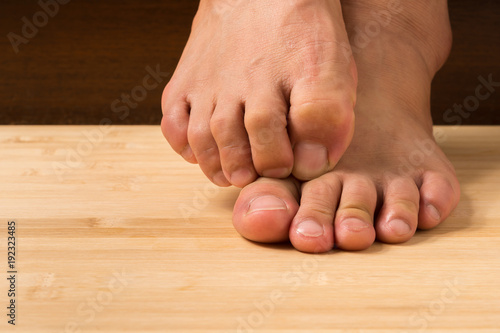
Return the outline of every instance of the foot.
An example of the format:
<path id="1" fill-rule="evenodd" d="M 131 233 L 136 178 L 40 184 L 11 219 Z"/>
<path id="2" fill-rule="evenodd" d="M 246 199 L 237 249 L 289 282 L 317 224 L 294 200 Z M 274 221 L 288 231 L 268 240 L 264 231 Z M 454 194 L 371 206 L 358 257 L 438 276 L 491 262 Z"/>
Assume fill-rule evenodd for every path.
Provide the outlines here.
<path id="1" fill-rule="evenodd" d="M 400 6 L 401 11 L 384 30 L 358 53 L 354 53 L 359 72 L 359 82 L 355 133 L 351 145 L 333 171 L 300 186 L 292 180 L 261 179 L 243 189 L 235 205 L 233 220 L 236 229 L 246 238 L 261 242 L 275 242 L 290 239 L 296 249 L 307 252 L 324 252 L 336 247 L 347 250 L 360 250 L 368 248 L 376 239 L 388 243 L 400 243 L 409 240 L 418 228 L 429 229 L 443 222 L 458 203 L 460 191 L 453 167 L 434 140 L 429 105 L 431 79 L 446 58 L 450 47 L 451 37 L 445 0 L 429 0 Z M 357 1 L 343 3 L 348 30 L 351 36 L 367 23 L 377 1 Z"/>
<path id="2" fill-rule="evenodd" d="M 189 162 L 198 163 L 206 176 L 219 186 L 235 185 L 242 187 L 254 181 L 258 175 L 279 178 L 287 177 L 291 172 L 299 179 L 311 179 L 332 169 L 346 149 L 351 140 L 354 127 L 353 111 L 357 79 L 353 56 L 346 56 L 348 41 L 339 0 L 254 0 L 250 1 L 202 0 L 193 24 L 191 35 L 173 77 L 164 90 L 162 101 L 163 116 L 162 131 L 171 146 Z"/>

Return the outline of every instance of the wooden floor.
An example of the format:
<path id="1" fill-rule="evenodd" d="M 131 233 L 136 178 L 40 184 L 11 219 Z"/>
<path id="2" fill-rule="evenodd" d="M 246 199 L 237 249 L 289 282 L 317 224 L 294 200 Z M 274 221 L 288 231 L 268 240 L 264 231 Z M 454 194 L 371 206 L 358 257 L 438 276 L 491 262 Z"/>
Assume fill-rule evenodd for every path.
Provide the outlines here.
<path id="1" fill-rule="evenodd" d="M 0 124 L 97 124 L 104 118 L 110 118 L 116 124 L 159 124 L 161 118 L 160 99 L 163 88 L 174 71 L 178 60 L 189 35 L 191 22 L 198 5 L 199 0 L 96 0 L 72 1 L 60 6 L 52 17 L 30 34 L 23 34 L 23 28 L 43 11 L 37 0 L 1 0 L 0 5 L 0 109 Z M 432 110 L 435 123 L 448 125 L 463 124 L 500 124 L 500 93 L 498 89 L 488 97 L 480 100 L 477 110 L 473 98 L 481 82 L 479 77 L 487 78 L 491 74 L 493 82 L 500 82 L 500 2 L 493 0 L 449 0 L 451 22 L 454 33 L 454 46 L 447 63 L 434 80 L 432 94 Z M 149 90 L 143 100 L 124 117 L 122 113 L 113 112 L 111 104 L 123 94 L 130 94 L 134 88 L 141 85 L 149 66 L 155 69 L 157 65 L 166 75 L 155 89 Z M 465 101 L 474 110 L 466 117 L 446 113 L 456 105 L 463 105 Z M 11 33 L 21 37 L 28 36 L 17 48 L 17 52 L 7 37 Z"/>
<path id="2" fill-rule="evenodd" d="M 400 245 L 374 244 L 369 250 L 358 252 L 333 251 L 323 255 L 310 255 L 295 251 L 289 244 L 261 245 L 242 239 L 231 225 L 232 207 L 238 194 L 235 188 L 220 189 L 210 185 L 196 166 L 189 165 L 171 151 L 157 127 L 126 127 L 2 126 L 0 130 L 0 187 L 1 255 L 4 274 L 0 284 L 0 301 L 3 311 L 0 332 L 337 332 L 341 333 L 389 332 L 500 332 L 500 127 L 439 127 L 435 129 L 441 145 L 455 166 L 462 186 L 463 196 L 458 208 L 447 221 L 434 230 L 418 233 L 410 242 Z M 15 259 L 16 281 L 16 330 L 7 323 L 6 308 L 9 304 L 7 273 L 7 221 L 15 221 L 16 253 Z"/>

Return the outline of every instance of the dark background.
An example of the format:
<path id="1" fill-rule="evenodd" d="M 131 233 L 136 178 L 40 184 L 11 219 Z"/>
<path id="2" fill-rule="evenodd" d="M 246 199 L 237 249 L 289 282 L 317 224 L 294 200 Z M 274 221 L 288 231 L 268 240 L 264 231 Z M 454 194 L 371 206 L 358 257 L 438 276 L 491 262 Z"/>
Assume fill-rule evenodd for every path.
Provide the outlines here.
<path id="1" fill-rule="evenodd" d="M 0 0 L 0 124 L 97 124 L 104 118 L 110 118 L 116 124 L 159 124 L 161 118 L 160 97 L 167 78 L 125 117 L 112 111 L 111 104 L 123 93 L 130 93 L 133 88 L 142 84 L 142 80 L 147 73 L 145 68 L 160 66 L 161 71 L 172 73 L 188 37 L 192 19 L 197 8 L 198 0 L 124 1 L 73 0 L 59 7 L 58 13 L 48 19 L 47 24 L 39 28 L 37 34 L 26 43 L 19 45 L 19 52 L 15 53 L 7 35 L 13 33 L 22 36 L 23 16 L 32 22 L 34 15 L 42 9 L 37 1 Z M 444 121 L 443 114 L 455 104 L 462 104 L 467 97 L 475 94 L 476 87 L 480 84 L 478 77 L 492 75 L 494 81 L 500 82 L 500 2 L 493 0 L 451 0 L 449 4 L 454 37 L 454 46 L 448 62 L 435 78 L 432 95 L 433 118 L 436 124 L 455 124 L 459 121 Z M 467 118 L 459 117 L 462 124 L 491 124 L 500 125 L 500 87 L 488 99 L 481 101 L 478 109 Z"/>

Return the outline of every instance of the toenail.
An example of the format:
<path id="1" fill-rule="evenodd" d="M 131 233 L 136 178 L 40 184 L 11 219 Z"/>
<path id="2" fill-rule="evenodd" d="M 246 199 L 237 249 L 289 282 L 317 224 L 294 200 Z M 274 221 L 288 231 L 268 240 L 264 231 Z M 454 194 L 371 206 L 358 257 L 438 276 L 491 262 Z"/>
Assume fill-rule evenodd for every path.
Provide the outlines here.
<path id="1" fill-rule="evenodd" d="M 322 145 L 318 144 L 306 143 L 300 143 L 295 146 L 294 151 L 296 167 L 300 169 L 299 172 L 308 174 L 312 173 L 316 174 L 324 170 L 328 165 L 328 152 L 326 148 Z"/>
<path id="2" fill-rule="evenodd" d="M 366 229 L 370 227 L 368 224 L 360 219 L 356 218 L 347 218 L 340 224 L 344 227 L 349 231 L 354 232 L 358 232 Z"/>
<path id="3" fill-rule="evenodd" d="M 225 176 L 222 171 L 218 171 L 213 177 L 213 181 L 216 185 L 223 186 L 228 184 L 228 182 Z"/>
<path id="4" fill-rule="evenodd" d="M 436 207 L 431 204 L 429 204 L 426 206 L 430 215 L 434 220 L 439 221 L 441 220 L 441 216 L 439 212 Z"/>
<path id="5" fill-rule="evenodd" d="M 309 237 L 318 237 L 323 235 L 324 234 L 324 230 L 323 226 L 316 222 L 312 220 L 306 220 L 298 224 L 297 228 L 297 232 L 304 236 Z"/>
<path id="6" fill-rule="evenodd" d="M 246 185 L 253 180 L 253 175 L 251 171 L 247 169 L 239 169 L 231 174 L 230 177 L 230 181 L 233 185 L 240 186 L 244 186 Z"/>
<path id="7" fill-rule="evenodd" d="M 194 154 L 190 146 L 191 145 L 186 145 L 183 150 L 182 149 L 181 155 L 184 159 L 189 160 L 193 159 L 194 155 Z"/>
<path id="8" fill-rule="evenodd" d="M 267 195 L 265 196 L 257 197 L 250 201 L 248 210 L 247 211 L 247 215 L 257 212 L 262 211 L 285 210 L 287 210 L 287 206 L 285 202 L 279 198 L 275 196 L 271 195 Z"/>
<path id="9" fill-rule="evenodd" d="M 388 224 L 390 228 L 396 235 L 401 236 L 407 235 L 407 234 L 411 232 L 411 228 L 409 224 L 402 220 L 397 219 L 389 222 Z"/>
<path id="10" fill-rule="evenodd" d="M 284 178 L 289 176 L 290 174 L 290 170 L 287 168 L 278 168 L 274 169 L 265 170 L 262 172 L 262 176 L 270 178 Z"/>

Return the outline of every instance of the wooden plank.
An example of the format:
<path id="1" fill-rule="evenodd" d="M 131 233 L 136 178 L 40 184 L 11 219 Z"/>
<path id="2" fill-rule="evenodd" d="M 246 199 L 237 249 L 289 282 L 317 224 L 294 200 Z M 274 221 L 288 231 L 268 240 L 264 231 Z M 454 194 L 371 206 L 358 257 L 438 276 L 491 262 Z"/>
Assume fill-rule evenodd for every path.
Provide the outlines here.
<path id="1" fill-rule="evenodd" d="M 0 300 L 3 311 L 0 332 L 14 331 L 7 323 L 8 289 L 7 272 L 7 221 L 16 221 L 16 332 L 289 332 L 498 332 L 500 328 L 500 172 L 500 127 L 438 127 L 441 145 L 455 166 L 462 185 L 462 201 L 449 219 L 435 230 L 417 233 L 410 242 L 400 245 L 374 244 L 370 249 L 360 252 L 333 251 L 323 255 L 309 255 L 295 251 L 289 244 L 261 245 L 244 240 L 234 230 L 231 223 L 231 210 L 239 191 L 234 188 L 219 189 L 209 184 L 197 166 L 187 164 L 168 147 L 157 126 L 113 126 L 102 132 L 98 126 L 1 126 L 0 131 L 0 239 L 3 272 L 0 287 Z M 103 133 L 102 138 L 83 150 L 89 133 Z M 80 159 L 70 154 L 80 151 Z"/>

